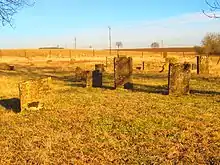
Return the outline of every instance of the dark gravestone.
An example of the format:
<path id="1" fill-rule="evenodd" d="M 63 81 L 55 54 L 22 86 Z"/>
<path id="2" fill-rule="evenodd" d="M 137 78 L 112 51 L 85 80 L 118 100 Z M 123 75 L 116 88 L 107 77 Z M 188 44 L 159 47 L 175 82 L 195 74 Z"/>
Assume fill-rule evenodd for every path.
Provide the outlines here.
<path id="1" fill-rule="evenodd" d="M 210 60 L 208 56 L 197 56 L 197 74 L 209 74 L 209 66 Z"/>
<path id="2" fill-rule="evenodd" d="M 100 72 L 104 72 L 105 71 L 105 67 L 104 64 L 95 64 L 95 70 L 99 70 Z"/>
<path id="3" fill-rule="evenodd" d="M 41 103 L 42 95 L 47 95 L 51 88 L 51 85 L 52 81 L 51 77 L 47 77 L 49 78 L 44 78 L 35 80 L 31 80 L 23 82 L 19 84 L 19 91 L 20 99 L 21 111 L 28 110 L 38 110 L 43 108 L 43 104 Z"/>
<path id="4" fill-rule="evenodd" d="M 92 72 L 92 86 L 95 87 L 102 87 L 102 72 L 100 70 L 96 70 Z"/>
<path id="5" fill-rule="evenodd" d="M 189 88 L 189 84 L 191 76 L 190 69 L 191 68 L 190 64 L 186 63 L 182 64 L 176 63 L 170 63 L 169 65 L 168 82 L 168 92 L 169 94 L 180 95 L 189 94 L 190 90 Z"/>
<path id="6" fill-rule="evenodd" d="M 130 57 L 118 57 L 114 58 L 114 82 L 115 88 L 119 87 L 120 86 L 124 86 L 125 89 L 131 89 L 133 88 L 132 79 L 133 65 L 132 58 Z"/>

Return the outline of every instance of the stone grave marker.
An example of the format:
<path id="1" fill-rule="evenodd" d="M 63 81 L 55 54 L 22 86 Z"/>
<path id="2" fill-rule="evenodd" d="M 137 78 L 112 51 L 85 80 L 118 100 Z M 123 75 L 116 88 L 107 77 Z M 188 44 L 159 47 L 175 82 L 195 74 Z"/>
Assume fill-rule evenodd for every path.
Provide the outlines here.
<path id="1" fill-rule="evenodd" d="M 191 67 L 189 63 L 179 64 L 181 63 L 170 63 L 169 65 L 168 82 L 168 92 L 169 94 L 180 95 L 189 94 L 190 91 L 189 84 L 191 76 L 191 72 L 190 71 Z"/>
<path id="2" fill-rule="evenodd" d="M 92 71 L 83 71 L 83 80 L 82 78 L 84 85 L 84 87 L 88 88 L 86 87 L 92 87 L 93 79 Z"/>
<path id="3" fill-rule="evenodd" d="M 209 74 L 209 70 L 210 70 L 209 66 L 210 60 L 208 56 L 197 56 L 197 74 Z"/>
<path id="4" fill-rule="evenodd" d="M 114 60 L 114 82 L 115 88 L 116 88 L 123 85 L 125 89 L 131 89 L 133 88 L 132 79 L 133 65 L 132 58 L 130 57 L 115 57 Z"/>
<path id="5" fill-rule="evenodd" d="M 95 87 L 102 87 L 102 72 L 99 70 L 94 70 L 92 73 L 92 86 Z"/>
<path id="6" fill-rule="evenodd" d="M 42 95 L 47 95 L 51 88 L 52 81 L 51 77 L 47 77 L 49 78 L 45 78 L 39 79 L 31 80 L 23 82 L 18 85 L 19 87 L 20 103 L 21 111 L 28 110 L 38 110 L 43 108 L 43 105 L 41 101 L 42 97 Z"/>

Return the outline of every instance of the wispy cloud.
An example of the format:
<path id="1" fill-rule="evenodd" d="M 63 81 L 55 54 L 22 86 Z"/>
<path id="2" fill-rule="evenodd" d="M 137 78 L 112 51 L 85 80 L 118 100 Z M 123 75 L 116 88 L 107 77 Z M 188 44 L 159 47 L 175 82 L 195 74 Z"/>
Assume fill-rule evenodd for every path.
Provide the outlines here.
<path id="1" fill-rule="evenodd" d="M 126 47 L 148 47 L 151 43 L 155 41 L 160 42 L 162 39 L 164 42 L 164 46 L 192 46 L 196 44 L 200 44 L 201 40 L 207 32 L 220 32 L 220 24 L 219 20 L 211 19 L 207 17 L 202 13 L 191 13 L 182 15 L 161 20 L 157 20 L 149 21 L 124 23 L 123 25 L 112 25 L 112 36 L 113 46 L 116 41 L 122 41 L 125 48 Z M 78 36 L 80 40 L 86 39 L 84 43 L 93 43 L 95 47 L 107 47 L 108 37 L 108 31 L 107 27 L 105 28 L 95 29 L 91 29 L 87 31 L 84 31 L 83 36 Z"/>
<path id="2" fill-rule="evenodd" d="M 140 47 L 148 47 L 151 43 L 155 41 L 159 42 L 164 41 L 164 46 L 192 46 L 200 43 L 201 40 L 207 32 L 220 32 L 220 20 L 215 19 L 211 19 L 206 16 L 202 13 L 189 13 L 178 16 L 172 17 L 166 19 L 136 22 L 123 22 L 119 25 L 111 25 L 112 29 L 112 45 L 114 46 L 116 41 L 122 41 L 125 48 Z M 19 38 L 19 34 L 17 37 L 8 37 L 4 36 L 4 40 L 1 40 L 0 43 L 3 47 L 36 47 L 54 45 L 58 45 L 64 46 L 73 47 L 74 37 L 77 37 L 77 46 L 80 48 L 87 48 L 91 45 L 95 48 L 108 48 L 108 25 L 105 27 L 94 28 L 76 29 L 78 30 L 69 28 L 61 33 L 48 36 L 43 35 L 41 36 L 24 36 L 23 38 Z"/>

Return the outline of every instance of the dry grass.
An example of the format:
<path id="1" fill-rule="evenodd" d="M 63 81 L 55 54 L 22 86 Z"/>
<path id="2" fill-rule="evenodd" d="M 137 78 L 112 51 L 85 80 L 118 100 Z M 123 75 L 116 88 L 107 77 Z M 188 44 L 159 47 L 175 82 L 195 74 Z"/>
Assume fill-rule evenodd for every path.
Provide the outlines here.
<path id="1" fill-rule="evenodd" d="M 87 68 L 92 68 L 94 64 L 85 64 L 81 63 L 71 64 L 60 62 L 53 62 L 49 64 L 45 63 L 36 63 L 32 66 L 25 64 L 15 66 L 17 71 L 0 71 L 1 76 L 0 83 L 1 98 L 0 119 L 0 164 L 74 164 L 120 164 L 220 164 L 220 78 L 216 77 L 211 77 L 207 78 L 194 75 L 191 81 L 192 94 L 188 96 L 176 97 L 161 94 L 167 89 L 167 74 L 153 71 L 145 73 L 135 71 L 134 80 L 135 91 L 129 91 L 121 89 L 113 90 L 109 89 L 113 85 L 111 69 L 104 76 L 104 84 L 105 88 L 101 89 L 97 88 L 89 89 L 78 87 L 79 83 L 74 83 L 72 77 L 72 72 L 77 65 Z M 53 80 L 53 89 L 51 94 L 42 97 L 46 105 L 44 110 L 38 111 L 15 113 L 12 111 L 17 111 L 18 95 L 17 83 L 25 80 L 44 76 L 52 76 Z"/>

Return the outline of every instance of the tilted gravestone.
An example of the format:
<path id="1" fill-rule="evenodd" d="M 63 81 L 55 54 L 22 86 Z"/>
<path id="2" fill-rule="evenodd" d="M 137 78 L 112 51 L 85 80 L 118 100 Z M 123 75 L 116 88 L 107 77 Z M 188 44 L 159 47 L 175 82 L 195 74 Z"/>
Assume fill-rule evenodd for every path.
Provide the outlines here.
<path id="1" fill-rule="evenodd" d="M 21 111 L 28 110 L 38 110 L 43 108 L 43 105 L 41 101 L 42 97 L 42 95 L 46 95 L 50 91 L 51 87 L 52 80 L 51 77 L 47 77 L 49 78 L 44 78 L 35 80 L 31 80 L 20 83 L 19 86 L 20 103 Z"/>
<path id="2" fill-rule="evenodd" d="M 189 84 L 191 76 L 191 71 L 190 73 L 191 65 L 188 63 L 181 64 L 179 63 L 170 63 L 169 65 L 168 82 L 168 92 L 169 94 L 180 95 L 189 94 L 190 91 Z"/>
<path id="3" fill-rule="evenodd" d="M 208 56 L 197 56 L 197 74 L 209 74 L 209 66 L 210 60 Z"/>
<path id="4" fill-rule="evenodd" d="M 133 65 L 132 58 L 130 57 L 115 57 L 114 60 L 114 82 L 115 88 L 116 88 L 123 85 L 125 89 L 131 89 L 133 88 L 132 79 Z"/>

